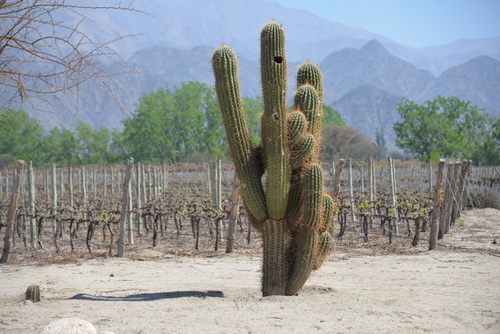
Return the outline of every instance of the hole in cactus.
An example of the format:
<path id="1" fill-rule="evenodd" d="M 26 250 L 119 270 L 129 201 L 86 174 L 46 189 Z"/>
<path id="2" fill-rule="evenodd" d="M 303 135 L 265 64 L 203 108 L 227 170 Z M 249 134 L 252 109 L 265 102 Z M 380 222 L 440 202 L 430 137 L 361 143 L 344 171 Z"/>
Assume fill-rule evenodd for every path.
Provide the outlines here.
<path id="1" fill-rule="evenodd" d="M 283 57 L 281 56 L 275 56 L 274 58 L 274 62 L 280 64 L 283 62 Z"/>
<path id="2" fill-rule="evenodd" d="M 279 119 L 279 117 L 278 113 L 273 113 L 272 118 L 276 121 L 280 120 Z"/>

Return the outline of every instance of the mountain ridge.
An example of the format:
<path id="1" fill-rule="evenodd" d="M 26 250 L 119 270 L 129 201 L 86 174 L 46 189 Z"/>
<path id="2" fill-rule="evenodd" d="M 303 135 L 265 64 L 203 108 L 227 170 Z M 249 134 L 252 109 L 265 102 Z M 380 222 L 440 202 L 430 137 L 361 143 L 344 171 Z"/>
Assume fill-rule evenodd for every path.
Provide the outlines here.
<path id="1" fill-rule="evenodd" d="M 447 46 L 413 49 L 384 37 L 362 29 L 350 27 L 323 19 L 304 10 L 286 8 L 279 4 L 264 0 L 190 0 L 182 2 L 151 0 L 140 3 L 144 10 L 154 13 L 154 17 L 145 15 L 138 17 L 131 12 L 120 16 L 102 12 L 95 18 L 103 23 L 97 27 L 81 26 L 84 31 L 97 38 L 107 38 L 115 33 L 127 34 L 145 32 L 146 35 L 119 40 L 115 48 L 131 67 L 131 73 L 113 79 L 112 89 L 114 97 L 107 96 L 98 83 L 90 82 L 88 91 L 82 91 L 79 101 L 79 114 L 75 115 L 56 110 L 61 116 L 27 110 L 41 120 L 45 128 L 61 125 L 70 127 L 80 119 L 96 127 L 121 128 L 121 120 L 129 115 L 113 103 L 113 98 L 120 100 L 124 107 L 132 112 L 141 95 L 165 87 L 172 88 L 184 81 L 197 80 L 213 86 L 210 58 L 213 49 L 223 43 L 232 46 L 239 56 L 241 86 L 243 95 L 253 97 L 261 95 L 258 57 L 260 28 L 273 17 L 285 25 L 287 33 L 287 52 L 289 59 L 290 92 L 294 90 L 294 67 L 307 59 L 319 64 L 325 76 L 325 103 L 340 108 L 339 112 L 347 119 L 358 120 L 361 129 L 373 137 L 373 129 L 361 119 L 354 117 L 351 113 L 365 114 L 364 119 L 371 119 L 373 114 L 384 120 L 382 127 L 390 138 L 391 121 L 395 122 L 394 101 L 406 96 L 418 102 L 434 98 L 437 93 L 444 96 L 457 92 L 458 98 L 470 100 L 493 115 L 500 116 L 498 97 L 499 77 L 500 37 L 482 40 L 462 40 Z M 484 50 L 487 58 L 470 57 Z M 69 105 L 76 103 L 69 98 L 65 98 Z"/>

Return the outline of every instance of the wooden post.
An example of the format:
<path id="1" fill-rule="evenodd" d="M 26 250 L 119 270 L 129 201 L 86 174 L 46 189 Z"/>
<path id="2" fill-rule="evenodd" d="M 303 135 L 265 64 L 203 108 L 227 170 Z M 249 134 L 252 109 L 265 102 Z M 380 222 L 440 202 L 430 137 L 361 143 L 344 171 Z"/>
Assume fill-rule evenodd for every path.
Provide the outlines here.
<path id="1" fill-rule="evenodd" d="M 208 192 L 210 195 L 212 199 L 212 201 L 215 205 L 215 197 L 213 193 L 213 186 L 212 184 L 214 183 L 213 178 L 214 178 L 213 173 L 213 168 L 214 168 L 212 163 L 208 163 L 207 174 L 207 180 Z"/>
<path id="2" fill-rule="evenodd" d="M 129 178 L 129 183 L 127 187 L 127 217 L 128 243 L 133 245 L 134 243 L 134 235 L 132 211 L 132 186 L 131 184 L 132 178 Z M 132 173 L 133 166 L 131 167 L 127 167 L 131 169 L 130 173 Z"/>
<path id="3" fill-rule="evenodd" d="M 64 182 L 64 173 L 62 168 L 60 169 L 59 182 L 60 182 L 59 193 L 58 195 L 62 198 L 64 198 L 65 191 Z"/>
<path id="4" fill-rule="evenodd" d="M 133 166 L 134 158 L 130 157 L 127 163 L 127 167 L 124 181 L 123 185 L 122 200 L 122 206 L 119 225 L 120 231 L 119 235 L 118 244 L 117 257 L 123 257 L 125 248 L 124 240 L 125 236 L 125 227 L 127 215 L 127 211 L 129 200 L 128 201 L 129 189 L 130 185 L 131 173 Z"/>
<path id="5" fill-rule="evenodd" d="M 55 236 L 56 230 L 56 225 L 57 205 L 57 184 L 56 165 L 52 163 L 52 189 L 51 191 L 52 195 L 51 208 L 52 222 L 52 226 L 54 237 L 57 237 Z"/>
<path id="6" fill-rule="evenodd" d="M 217 182 L 216 187 L 216 205 L 218 209 L 218 210 L 222 210 L 222 168 L 221 159 L 217 159 L 216 164 L 216 178 Z M 220 219 L 218 221 L 218 227 L 220 238 L 224 238 L 223 221 L 224 220 Z"/>
<path id="7" fill-rule="evenodd" d="M 364 193 L 365 191 L 365 184 L 364 169 L 364 165 L 360 165 L 360 170 L 361 186 L 361 193 Z"/>
<path id="8" fill-rule="evenodd" d="M 438 236 L 438 239 L 443 239 L 445 233 L 446 227 L 450 218 L 450 209 L 452 201 L 452 184 L 451 186 L 452 181 L 453 167 L 453 163 L 447 163 L 447 170 L 445 184 L 445 190 L 442 211 L 440 217 Z"/>
<path id="9" fill-rule="evenodd" d="M 113 197 L 115 192 L 114 183 L 114 178 L 115 180 L 114 174 L 115 176 L 114 172 L 114 168 L 115 167 L 111 166 L 111 174 L 110 172 L 111 181 L 110 185 L 111 187 L 110 192 L 111 190 L 111 196 Z"/>
<path id="10" fill-rule="evenodd" d="M 146 203 L 147 201 L 147 197 L 146 184 L 147 180 L 146 175 L 146 170 L 145 165 L 142 165 L 141 185 L 142 189 L 142 199 L 143 203 Z"/>
<path id="11" fill-rule="evenodd" d="M 32 216 L 30 220 L 30 238 L 32 250 L 37 248 L 37 229 L 36 218 L 34 217 L 35 213 L 35 191 L 36 191 L 34 174 L 32 161 L 29 161 L 28 166 L 28 176 L 29 198 L 29 211 Z"/>
<path id="12" fill-rule="evenodd" d="M 463 173 L 464 187 L 463 185 L 462 194 L 462 198 L 461 209 L 462 211 L 467 209 L 468 195 L 469 182 L 471 174 L 471 169 L 472 161 L 470 160 L 466 160 L 465 165 L 465 169 Z"/>
<path id="13" fill-rule="evenodd" d="M 107 170 L 105 166 L 103 169 L 103 198 L 107 198 Z"/>
<path id="14" fill-rule="evenodd" d="M 17 172 L 17 176 L 15 182 L 10 205 L 7 222 L 6 229 L 4 237 L 4 245 L 2 253 L 2 257 L 0 259 L 0 263 L 7 263 L 10 255 L 10 250 L 12 242 L 14 222 L 18 205 L 21 181 L 21 175 L 24 162 L 23 160 L 18 160 L 16 168 Z"/>
<path id="15" fill-rule="evenodd" d="M 136 196 L 137 210 L 136 221 L 138 233 L 140 235 L 142 235 L 142 219 L 141 215 L 142 197 L 141 191 L 142 175 L 141 171 L 142 169 L 142 164 L 138 161 L 136 168 Z"/>
<path id="16" fill-rule="evenodd" d="M 441 196 L 442 189 L 443 183 L 443 179 L 445 160 L 441 159 L 439 163 L 434 198 L 434 206 L 433 211 L 431 217 L 431 221 L 429 243 L 429 250 L 434 250 L 436 246 L 438 234 L 438 223 L 440 220 Z"/>
<path id="17" fill-rule="evenodd" d="M 87 215 L 86 213 L 87 193 L 87 183 L 86 185 L 87 180 L 86 173 L 86 169 L 84 165 L 82 165 L 81 168 L 81 184 L 82 198 L 82 202 L 83 218 L 85 219 Z"/>
<path id="18" fill-rule="evenodd" d="M 97 195 L 97 166 L 93 166 L 92 171 L 92 188 L 93 198 L 96 199 Z"/>
<path id="19" fill-rule="evenodd" d="M 392 158 L 389 158 L 389 167 L 391 186 L 391 201 L 393 209 L 394 219 L 393 227 L 394 235 L 398 236 L 399 235 L 398 226 L 398 221 L 399 219 L 396 206 L 396 187 L 395 170 L 393 160 Z"/>
<path id="20" fill-rule="evenodd" d="M 332 197 L 334 201 L 334 209 L 333 211 L 336 215 L 338 208 L 338 195 L 340 191 L 340 177 L 345 161 L 344 159 L 340 159 L 337 168 L 335 169 L 335 173 L 333 183 L 333 188 Z M 334 236 L 334 227 L 333 221 L 330 228 L 330 234 Z"/>
<path id="21" fill-rule="evenodd" d="M 148 200 L 151 201 L 152 197 L 152 180 L 151 165 L 148 165 L 147 178 L 147 182 L 148 182 L 147 186 L 148 192 Z"/>
<path id="22" fill-rule="evenodd" d="M 162 186 L 162 196 L 167 190 L 168 185 L 168 181 L 169 173 L 167 167 L 164 163 L 163 165 L 163 176 L 162 181 L 163 179 Z"/>
<path id="23" fill-rule="evenodd" d="M 351 223 L 355 223 L 354 203 L 353 187 L 352 180 L 353 182 L 352 175 L 352 160 L 350 157 L 348 160 L 348 175 L 349 191 L 350 209 L 350 213 Z"/>
<path id="24" fill-rule="evenodd" d="M 69 166 L 68 174 L 68 178 L 69 196 L 69 200 L 70 206 L 72 209 L 74 205 L 73 200 L 74 202 L 73 196 L 74 198 L 73 187 L 73 170 L 72 166 Z"/>
<path id="25" fill-rule="evenodd" d="M 160 184 L 158 177 L 158 170 L 156 166 L 153 166 L 153 181 L 154 193 L 154 197 L 155 199 L 158 198 L 158 188 Z"/>
<path id="26" fill-rule="evenodd" d="M 448 225 L 446 230 L 445 228 L 445 233 L 449 233 L 450 226 L 453 225 L 458 217 L 458 211 L 459 203 L 461 200 L 461 194 L 459 194 L 460 181 L 461 177 L 462 162 L 459 160 L 457 160 L 454 167 L 453 180 L 452 187 L 453 185 L 452 194 L 452 206 L 450 212 L 450 220 Z"/>
<path id="27" fill-rule="evenodd" d="M 45 170 L 45 190 L 47 201 L 50 201 L 51 199 L 51 192 L 49 186 L 49 169 Z"/>
<path id="28" fill-rule="evenodd" d="M 231 197 L 232 202 L 231 211 L 229 222 L 227 235 L 226 240 L 226 253 L 232 253 L 234 246 L 234 237 L 236 221 L 237 221 L 239 213 L 240 191 L 240 184 L 236 172 L 235 172 Z"/>
<path id="29" fill-rule="evenodd" d="M 374 176 L 373 165 L 374 163 L 372 158 L 369 159 L 368 168 L 369 189 L 370 213 L 370 215 L 372 219 L 370 219 L 370 222 L 374 221 L 373 220 L 375 207 L 374 202 L 375 201 L 374 194 Z"/>
<path id="30" fill-rule="evenodd" d="M 433 192 L 433 168 L 432 163 L 430 160 L 428 165 L 429 175 L 429 194 L 432 194 Z"/>

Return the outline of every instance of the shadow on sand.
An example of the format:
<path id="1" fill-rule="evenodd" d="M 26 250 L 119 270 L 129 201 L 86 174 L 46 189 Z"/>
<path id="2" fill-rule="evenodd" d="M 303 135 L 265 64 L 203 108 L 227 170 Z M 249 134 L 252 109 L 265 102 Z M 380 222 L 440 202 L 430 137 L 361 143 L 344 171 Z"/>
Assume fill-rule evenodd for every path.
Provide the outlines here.
<path id="1" fill-rule="evenodd" d="M 151 293 L 134 294 L 126 296 L 119 297 L 115 296 L 108 296 L 98 295 L 100 296 L 85 294 L 78 294 L 68 299 L 84 300 L 91 301 L 127 301 L 131 302 L 140 301 L 152 301 L 166 299 L 171 299 L 189 297 L 208 298 L 206 297 L 217 298 L 225 298 L 223 292 L 219 291 L 172 291 L 174 292 Z"/>

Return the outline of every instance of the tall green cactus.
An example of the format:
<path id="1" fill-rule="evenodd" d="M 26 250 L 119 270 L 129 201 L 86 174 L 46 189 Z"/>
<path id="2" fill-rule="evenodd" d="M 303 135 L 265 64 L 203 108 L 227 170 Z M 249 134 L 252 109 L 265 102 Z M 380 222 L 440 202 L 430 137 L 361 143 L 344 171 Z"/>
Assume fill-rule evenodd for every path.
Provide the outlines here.
<path id="1" fill-rule="evenodd" d="M 245 117 L 237 72 L 237 58 L 231 48 L 224 45 L 215 50 L 212 60 L 215 77 L 217 96 L 226 132 L 230 153 L 240 180 L 243 200 L 253 225 L 263 234 L 263 260 L 262 295 L 294 295 L 300 290 L 312 271 L 322 264 L 332 247 L 333 241 L 328 228 L 333 216 L 333 199 L 324 192 L 322 170 L 317 162 L 320 143 L 321 122 L 323 117 L 322 102 L 323 89 L 321 72 L 317 66 L 309 62 L 302 65 L 297 72 L 297 89 L 294 102 L 294 111 L 289 113 L 286 104 L 287 78 L 287 63 L 285 51 L 285 34 L 283 26 L 273 21 L 265 26 L 261 33 L 261 76 L 264 106 L 262 118 L 262 145 L 253 148 Z M 265 183 L 261 180 L 265 170 Z"/>

